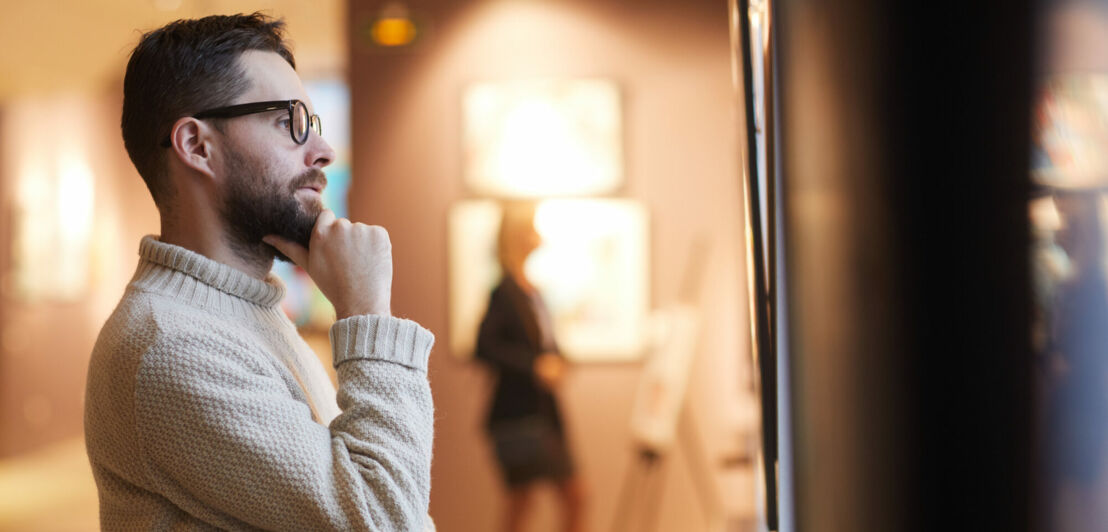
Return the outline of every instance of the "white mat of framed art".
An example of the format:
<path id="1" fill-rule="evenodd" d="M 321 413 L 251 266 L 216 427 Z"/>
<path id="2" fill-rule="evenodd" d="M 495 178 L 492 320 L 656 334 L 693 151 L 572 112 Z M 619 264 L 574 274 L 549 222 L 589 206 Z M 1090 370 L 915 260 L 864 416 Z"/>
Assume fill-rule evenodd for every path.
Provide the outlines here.
<path id="1" fill-rule="evenodd" d="M 639 360 L 646 346 L 647 322 L 650 302 L 649 289 L 648 213 L 637 201 L 618 199 L 553 199 L 538 202 L 535 225 L 544 242 L 529 258 L 525 267 L 528 277 L 539 290 L 551 311 L 557 340 L 564 354 L 574 362 L 613 362 Z M 454 355 L 464 359 L 472 357 L 478 328 L 487 308 L 489 295 L 499 280 L 500 269 L 496 259 L 496 240 L 502 209 L 495 200 L 467 200 L 455 204 L 449 212 L 450 310 L 450 345 Z"/>

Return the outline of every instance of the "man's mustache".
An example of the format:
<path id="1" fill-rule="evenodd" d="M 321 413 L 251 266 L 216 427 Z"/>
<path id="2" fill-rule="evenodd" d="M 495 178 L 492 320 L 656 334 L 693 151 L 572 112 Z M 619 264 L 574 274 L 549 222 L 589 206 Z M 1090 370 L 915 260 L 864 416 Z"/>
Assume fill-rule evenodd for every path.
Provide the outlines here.
<path id="1" fill-rule="evenodd" d="M 293 179 L 289 187 L 294 191 L 300 188 L 311 185 L 317 185 L 321 190 L 327 186 L 327 179 L 325 173 L 321 170 L 317 168 L 310 168 L 300 175 Z"/>

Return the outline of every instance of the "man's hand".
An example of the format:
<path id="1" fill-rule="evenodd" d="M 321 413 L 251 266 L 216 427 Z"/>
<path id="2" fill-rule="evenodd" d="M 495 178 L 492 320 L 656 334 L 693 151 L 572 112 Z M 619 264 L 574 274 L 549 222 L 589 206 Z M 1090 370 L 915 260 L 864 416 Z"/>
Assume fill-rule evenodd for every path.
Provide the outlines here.
<path id="1" fill-rule="evenodd" d="M 390 315 L 391 287 L 393 269 L 390 240 L 387 231 L 383 227 L 351 222 L 345 218 L 337 219 L 331 210 L 324 210 L 318 217 L 311 236 L 309 248 L 275 235 L 266 236 L 263 241 L 277 249 L 306 271 L 335 308 L 338 319 L 365 314 Z"/>

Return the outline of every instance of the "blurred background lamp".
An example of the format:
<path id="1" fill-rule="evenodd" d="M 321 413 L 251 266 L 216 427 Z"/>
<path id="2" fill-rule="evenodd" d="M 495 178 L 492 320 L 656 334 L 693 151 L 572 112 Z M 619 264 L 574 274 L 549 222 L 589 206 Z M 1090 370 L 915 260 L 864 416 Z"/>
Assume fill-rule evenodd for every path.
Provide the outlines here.
<path id="1" fill-rule="evenodd" d="M 411 20 L 409 11 L 403 3 L 397 2 L 389 2 L 381 11 L 379 16 L 373 22 L 370 29 L 371 38 L 375 44 L 385 47 L 397 47 L 409 45 L 416 39 L 418 33 L 416 24 Z"/>

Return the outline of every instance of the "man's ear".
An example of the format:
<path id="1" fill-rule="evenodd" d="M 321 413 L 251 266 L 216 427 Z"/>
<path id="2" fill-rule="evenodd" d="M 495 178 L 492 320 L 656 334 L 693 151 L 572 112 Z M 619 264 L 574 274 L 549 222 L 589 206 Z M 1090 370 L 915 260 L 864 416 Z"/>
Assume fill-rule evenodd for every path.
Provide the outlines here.
<path id="1" fill-rule="evenodd" d="M 210 125 L 192 117 L 182 117 L 175 122 L 170 134 L 171 153 L 184 165 L 211 178 L 215 176 L 212 154 L 213 142 L 215 131 Z"/>

